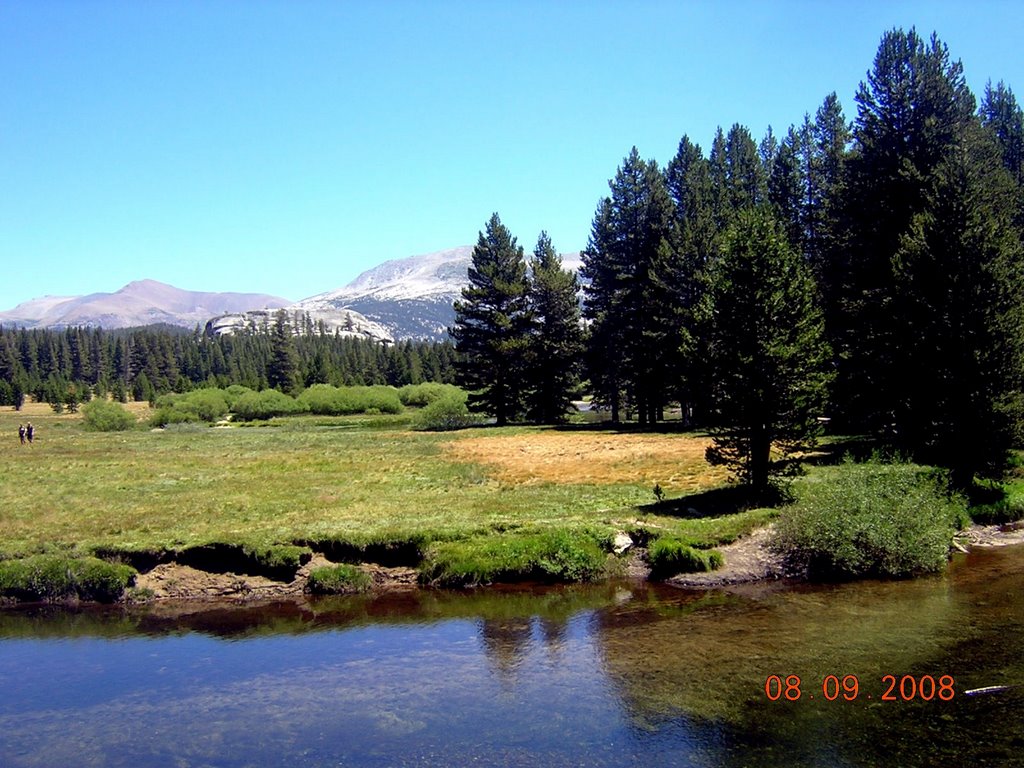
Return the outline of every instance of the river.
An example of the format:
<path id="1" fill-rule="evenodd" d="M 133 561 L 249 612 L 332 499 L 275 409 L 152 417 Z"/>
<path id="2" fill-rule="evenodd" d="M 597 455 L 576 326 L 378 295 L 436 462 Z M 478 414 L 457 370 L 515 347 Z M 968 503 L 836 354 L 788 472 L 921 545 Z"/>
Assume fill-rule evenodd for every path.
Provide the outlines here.
<path id="1" fill-rule="evenodd" d="M 19 607 L 0 610 L 0 766 L 206 767 L 283 766 L 713 766 L 1024 765 L 1024 546 L 960 555 L 942 576 L 909 581 L 822 585 L 763 584 L 724 591 L 694 592 L 632 582 L 558 588 L 493 588 L 466 593 L 425 591 L 258 606 Z M 992 686 L 1001 690 L 970 696 L 965 691 Z"/>

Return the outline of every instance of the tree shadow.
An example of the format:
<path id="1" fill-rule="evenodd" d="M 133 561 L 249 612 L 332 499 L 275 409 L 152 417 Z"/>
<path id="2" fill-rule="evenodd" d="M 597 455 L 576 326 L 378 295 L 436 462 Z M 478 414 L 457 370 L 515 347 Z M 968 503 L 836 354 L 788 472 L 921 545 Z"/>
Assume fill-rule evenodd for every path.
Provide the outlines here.
<path id="1" fill-rule="evenodd" d="M 862 462 L 867 460 L 884 448 L 877 438 L 864 435 L 856 436 L 842 436 L 830 437 L 818 445 L 815 450 L 800 458 L 801 463 L 814 466 L 834 466 L 842 463 L 847 456 L 851 457 L 855 462 Z"/>
<path id="2" fill-rule="evenodd" d="M 649 424 L 641 424 L 634 422 L 606 422 L 580 423 L 565 423 L 552 426 L 551 430 L 563 432 L 602 432 L 632 434 L 687 434 L 699 436 L 704 436 L 705 432 L 690 425 L 677 421 L 666 421 Z"/>
<path id="3" fill-rule="evenodd" d="M 756 494 L 750 487 L 739 485 L 730 485 L 644 505 L 637 507 L 643 512 L 665 516 L 689 519 L 716 517 L 742 512 L 756 507 L 773 506 L 781 501 L 774 493 L 767 498 L 762 494 Z"/>

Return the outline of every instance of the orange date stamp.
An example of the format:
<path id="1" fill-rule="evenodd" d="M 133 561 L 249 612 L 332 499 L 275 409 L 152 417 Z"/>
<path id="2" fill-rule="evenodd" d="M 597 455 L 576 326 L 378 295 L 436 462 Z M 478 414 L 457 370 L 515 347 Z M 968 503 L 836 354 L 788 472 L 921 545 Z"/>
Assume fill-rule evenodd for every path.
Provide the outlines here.
<path id="1" fill-rule="evenodd" d="M 956 695 L 954 678 L 948 674 L 937 677 L 927 674 L 919 676 L 907 675 L 898 676 L 889 674 L 882 676 L 879 689 L 872 692 L 864 691 L 857 675 L 848 674 L 842 676 L 828 675 L 821 680 L 820 697 L 828 701 L 844 700 L 853 702 L 859 698 L 886 701 L 951 701 Z M 818 698 L 818 688 L 815 680 L 814 689 L 803 690 L 804 683 L 798 675 L 781 676 L 774 674 L 767 677 L 764 687 L 766 697 L 771 701 L 797 701 L 803 698 L 812 699 Z"/>

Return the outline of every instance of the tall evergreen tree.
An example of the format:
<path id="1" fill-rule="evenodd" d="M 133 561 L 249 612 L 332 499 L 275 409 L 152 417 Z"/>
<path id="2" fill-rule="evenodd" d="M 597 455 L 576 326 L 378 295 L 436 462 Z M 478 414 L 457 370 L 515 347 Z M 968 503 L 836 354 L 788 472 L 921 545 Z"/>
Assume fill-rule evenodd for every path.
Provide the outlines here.
<path id="1" fill-rule="evenodd" d="M 267 382 L 271 388 L 276 389 L 287 394 L 294 394 L 299 388 L 299 372 L 298 359 L 293 335 L 287 313 L 283 308 L 276 312 L 272 334 L 272 355 L 267 368 Z"/>
<path id="2" fill-rule="evenodd" d="M 927 211 L 938 169 L 959 142 L 973 119 L 974 100 L 966 86 L 960 63 L 951 61 L 946 47 L 934 35 L 927 44 L 913 31 L 895 30 L 885 33 L 866 83 L 862 83 L 857 95 L 858 114 L 854 131 L 854 150 L 848 162 L 847 189 L 845 196 L 843 257 L 838 270 L 841 274 L 840 310 L 833 336 L 839 349 L 839 377 L 836 394 L 847 429 L 882 431 L 893 429 L 898 358 L 912 345 L 918 343 L 896 319 L 893 270 L 893 260 L 916 217 Z"/>
<path id="3" fill-rule="evenodd" d="M 772 206 L 778 219 L 784 226 L 790 245 L 803 254 L 806 240 L 806 218 L 807 184 L 801 159 L 805 152 L 804 142 L 806 133 L 791 127 L 779 146 L 768 169 L 768 199 Z"/>
<path id="4" fill-rule="evenodd" d="M 587 281 L 584 315 L 591 321 L 588 354 L 591 383 L 599 400 L 611 407 L 613 420 L 618 420 L 623 403 L 635 409 L 642 424 L 657 420 L 673 386 L 673 357 L 678 346 L 678 324 L 667 280 L 674 268 L 676 231 L 673 206 L 662 174 L 654 161 L 642 161 L 635 146 L 609 185 L 612 195 L 601 202 L 593 222 L 591 239 L 583 255 L 583 275 Z"/>
<path id="5" fill-rule="evenodd" d="M 728 465 L 741 481 L 760 493 L 767 491 L 772 476 L 786 470 L 788 457 L 812 443 L 819 429 L 817 418 L 822 415 L 830 373 L 830 354 L 811 273 L 803 258 L 790 247 L 780 226 L 766 207 L 741 211 L 727 236 L 721 257 L 712 264 L 707 292 L 702 303 L 703 339 L 711 371 L 712 407 L 708 417 L 714 429 L 714 446 L 707 451 L 710 462 Z M 781 454 L 781 460 L 772 461 L 772 450 Z"/>
<path id="6" fill-rule="evenodd" d="M 842 247 L 841 230 L 844 183 L 851 133 L 840 103 L 835 93 L 830 93 L 817 110 L 813 122 L 806 118 L 802 132 L 802 172 L 805 182 L 805 197 L 802 207 L 804 253 L 811 266 L 821 296 L 826 318 L 826 327 L 832 339 L 833 330 L 838 324 L 839 290 L 842 282 L 841 259 Z"/>
<path id="7" fill-rule="evenodd" d="M 766 202 L 767 192 L 767 177 L 757 145 L 747 128 L 739 124 L 734 124 L 726 136 L 726 167 L 727 171 L 726 198 L 731 211 L 741 211 Z"/>
<path id="8" fill-rule="evenodd" d="M 693 343 L 697 333 L 695 312 L 703 294 L 707 267 L 720 249 L 721 232 L 716 216 L 710 164 L 703 154 L 701 148 L 684 135 L 675 156 L 666 168 L 666 181 L 674 206 L 676 230 L 676 249 L 675 268 L 669 279 L 678 312 L 679 340 L 678 396 L 684 419 L 692 423 L 700 423 L 702 416 L 702 398 L 707 389 L 706 362 Z"/>
<path id="9" fill-rule="evenodd" d="M 1003 163 L 1018 187 L 1024 188 L 1024 112 L 1018 104 L 1012 90 L 1001 81 L 993 88 L 992 83 L 987 84 L 979 112 L 984 125 L 993 132 L 999 144 Z"/>
<path id="10" fill-rule="evenodd" d="M 894 259 L 895 294 L 894 311 L 905 340 L 895 361 L 894 416 L 897 443 L 922 461 L 950 468 L 954 486 L 968 488 L 977 474 L 993 474 L 1003 469 L 1019 418 L 1021 386 L 1024 380 L 1024 249 L 1014 219 L 1017 186 L 1000 163 L 1000 149 L 979 124 L 968 127 L 963 140 L 938 166 L 925 208 L 914 217 Z"/>
<path id="11" fill-rule="evenodd" d="M 478 238 L 469 270 L 469 285 L 462 290 L 462 299 L 455 302 L 455 323 L 449 332 L 456 344 L 460 359 L 457 367 L 459 384 L 471 392 L 469 405 L 494 415 L 499 425 L 507 424 L 522 413 L 527 384 L 526 367 L 530 325 L 527 276 L 523 250 L 495 212 Z"/>
<path id="12" fill-rule="evenodd" d="M 579 286 L 575 273 L 564 269 L 547 233 L 541 231 L 531 262 L 531 275 L 529 297 L 534 326 L 530 344 L 530 389 L 527 402 L 527 413 L 530 419 L 538 423 L 549 424 L 564 422 L 580 383 L 579 371 L 583 355 L 583 342 L 578 294 Z"/>

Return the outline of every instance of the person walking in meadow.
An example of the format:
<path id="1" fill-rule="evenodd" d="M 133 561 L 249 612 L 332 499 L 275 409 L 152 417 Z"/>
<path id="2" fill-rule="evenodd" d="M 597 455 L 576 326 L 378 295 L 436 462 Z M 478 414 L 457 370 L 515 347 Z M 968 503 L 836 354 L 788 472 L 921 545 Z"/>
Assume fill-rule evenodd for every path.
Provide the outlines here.
<path id="1" fill-rule="evenodd" d="M 34 436 L 34 428 L 30 421 L 26 427 L 26 434 L 29 445 L 33 442 Z"/>
<path id="2" fill-rule="evenodd" d="M 18 432 L 19 436 L 20 444 L 24 445 L 26 441 L 26 428 L 24 424 L 19 424 Z"/>

